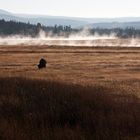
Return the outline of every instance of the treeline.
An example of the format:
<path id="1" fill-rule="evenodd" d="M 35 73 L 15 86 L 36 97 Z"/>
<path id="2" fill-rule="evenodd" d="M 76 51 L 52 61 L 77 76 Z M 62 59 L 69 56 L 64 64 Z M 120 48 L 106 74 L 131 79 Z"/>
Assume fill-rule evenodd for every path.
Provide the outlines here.
<path id="1" fill-rule="evenodd" d="M 132 27 L 129 27 L 124 29 L 119 28 L 107 29 L 103 29 L 99 28 L 93 29 L 90 30 L 91 34 L 108 35 L 112 35 L 113 34 L 118 37 L 121 38 L 139 38 L 140 36 L 140 29 L 136 29 Z"/>
<path id="2" fill-rule="evenodd" d="M 30 35 L 34 36 L 37 34 L 38 28 L 37 30 L 38 26 L 37 25 L 33 25 L 29 23 L 25 23 L 12 21 L 6 21 L 3 19 L 4 20 L 0 20 L 0 34 L 1 36 L 14 35 L 18 34 L 23 35 Z"/>
<path id="3" fill-rule="evenodd" d="M 39 34 L 40 30 L 42 30 L 47 33 L 45 34 L 52 32 L 50 33 L 60 35 L 69 34 L 72 30 L 71 26 L 63 26 L 61 25 L 57 26 L 59 25 L 51 26 L 44 26 L 39 23 L 36 25 L 31 24 L 29 23 L 25 23 L 13 21 L 6 21 L 3 19 L 4 20 L 0 20 L 0 34 L 1 36 L 14 35 L 29 35 L 33 37 L 35 37 Z"/>
<path id="4" fill-rule="evenodd" d="M 0 36 L 15 35 L 23 35 L 27 36 L 28 35 L 34 37 L 38 36 L 41 29 L 42 30 L 46 33 L 46 35 L 52 36 L 56 35 L 59 36 L 63 36 L 67 37 L 68 36 L 72 33 L 77 33 L 82 31 L 84 29 L 73 29 L 70 25 L 68 26 L 57 25 L 53 26 L 44 26 L 39 23 L 35 25 L 29 23 L 25 23 L 13 21 L 6 21 L 3 19 L 4 20 L 0 20 Z M 136 29 L 131 27 L 123 29 L 121 28 L 106 29 L 98 28 L 93 28 L 89 29 L 89 33 L 92 35 L 93 35 L 97 34 L 102 36 L 103 35 L 109 35 L 107 36 L 114 34 L 118 37 L 123 38 L 132 38 L 140 37 L 140 29 Z"/>
<path id="5" fill-rule="evenodd" d="M 55 24 L 57 25 L 53 26 L 49 26 L 45 27 L 46 26 L 42 27 L 43 30 L 47 32 L 51 32 L 55 34 L 61 35 L 63 33 L 71 33 L 73 30 L 70 25 L 68 26 L 64 26 Z"/>

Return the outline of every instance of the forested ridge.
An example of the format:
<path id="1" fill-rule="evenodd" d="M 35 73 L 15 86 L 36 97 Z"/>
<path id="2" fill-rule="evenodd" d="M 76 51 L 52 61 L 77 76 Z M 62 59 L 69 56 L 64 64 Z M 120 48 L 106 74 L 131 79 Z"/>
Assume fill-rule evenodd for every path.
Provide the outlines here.
<path id="1" fill-rule="evenodd" d="M 53 35 L 64 36 L 68 36 L 72 33 L 77 33 L 82 31 L 84 29 L 82 28 L 75 29 L 70 26 L 61 25 L 57 25 L 57 22 L 55 26 L 46 26 L 39 24 L 41 23 L 33 24 L 20 22 L 14 21 L 6 21 L 3 19 L 1 20 L 0 21 L 0 36 L 20 35 L 28 36 L 27 35 L 34 37 L 38 36 L 38 35 L 41 29 L 42 30 L 46 33 L 46 35 L 50 33 L 51 32 L 52 37 Z M 136 29 L 132 27 L 128 27 L 130 28 L 121 29 L 123 28 L 114 28 L 110 29 L 100 28 L 91 28 L 87 31 L 89 31 L 90 35 L 94 35 L 97 34 L 102 36 L 103 35 L 110 35 L 114 34 L 118 37 L 123 38 L 132 38 L 140 37 L 140 29 Z"/>

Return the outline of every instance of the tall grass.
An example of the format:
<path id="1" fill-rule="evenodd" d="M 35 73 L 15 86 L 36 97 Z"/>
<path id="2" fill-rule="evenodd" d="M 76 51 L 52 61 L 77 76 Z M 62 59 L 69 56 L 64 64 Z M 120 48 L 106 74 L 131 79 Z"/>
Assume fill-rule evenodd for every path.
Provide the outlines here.
<path id="1" fill-rule="evenodd" d="M 110 85 L 111 88 L 104 86 L 100 86 L 96 85 L 91 87 L 89 86 L 84 87 L 79 85 L 70 84 L 70 85 L 59 82 L 48 81 L 34 80 L 25 79 L 17 78 L 1 78 L 0 81 L 0 139 L 5 140 L 94 140 L 129 140 L 133 139 L 137 140 L 140 139 L 140 99 L 132 94 L 126 93 L 122 93 L 121 89 L 114 86 Z M 115 91 L 121 94 L 114 94 L 114 90 Z"/>

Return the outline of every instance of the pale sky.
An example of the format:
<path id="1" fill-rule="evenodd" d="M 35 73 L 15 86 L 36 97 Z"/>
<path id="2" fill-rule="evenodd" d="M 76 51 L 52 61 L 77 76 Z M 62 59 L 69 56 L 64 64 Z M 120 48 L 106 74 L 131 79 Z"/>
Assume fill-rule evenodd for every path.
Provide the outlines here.
<path id="1" fill-rule="evenodd" d="M 7 10 L 11 12 L 18 13 L 38 14 L 45 15 L 63 16 L 82 17 L 129 17 L 135 17 L 140 16 L 140 0 L 0 0 L 0 9 Z"/>

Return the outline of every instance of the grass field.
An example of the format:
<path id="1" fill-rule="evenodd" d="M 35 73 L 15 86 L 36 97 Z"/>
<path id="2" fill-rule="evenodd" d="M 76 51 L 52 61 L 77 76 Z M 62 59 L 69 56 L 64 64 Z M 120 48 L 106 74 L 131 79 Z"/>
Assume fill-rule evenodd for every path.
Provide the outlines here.
<path id="1" fill-rule="evenodd" d="M 94 140 L 140 140 L 140 69 L 140 48 L 132 47 L 127 48 L 123 47 L 79 47 L 49 46 L 0 46 L 0 139 L 5 140 Z M 46 59 L 48 63 L 46 69 L 38 70 L 37 65 L 41 57 Z"/>
<path id="2" fill-rule="evenodd" d="M 44 79 L 49 79 L 67 82 L 73 82 L 82 84 L 93 84 L 96 82 L 101 82 L 115 80 L 140 80 L 140 48 L 103 48 L 77 47 L 57 47 L 49 46 L 51 47 L 43 46 L 0 46 L 0 76 L 5 77 L 9 76 L 10 77 L 24 77 Z M 47 69 L 41 70 L 39 71 L 37 68 L 38 60 L 43 57 L 48 61 Z"/>

